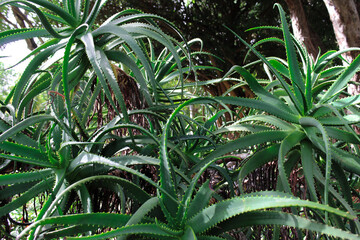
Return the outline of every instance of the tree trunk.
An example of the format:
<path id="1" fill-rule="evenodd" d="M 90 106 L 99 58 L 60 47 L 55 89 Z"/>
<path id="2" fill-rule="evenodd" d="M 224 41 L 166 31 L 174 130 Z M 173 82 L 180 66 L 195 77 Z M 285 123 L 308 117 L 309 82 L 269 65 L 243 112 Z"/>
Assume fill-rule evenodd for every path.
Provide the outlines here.
<path id="1" fill-rule="evenodd" d="M 323 0 L 328 10 L 332 23 L 337 41 L 340 49 L 345 49 L 351 47 L 360 47 L 360 21 L 359 14 L 357 10 L 356 5 L 354 0 Z M 345 54 L 343 56 L 349 63 L 352 62 L 359 53 L 353 51 Z M 348 92 L 353 95 L 360 93 L 360 87 L 353 84 L 348 85 Z M 358 73 L 353 80 L 358 83 L 360 82 L 360 76 Z"/>
<path id="2" fill-rule="evenodd" d="M 312 39 L 312 34 L 308 24 L 306 15 L 305 14 L 301 0 L 285 0 L 286 3 L 288 7 L 292 24 L 293 33 L 295 37 L 296 38 L 302 42 L 305 46 L 312 59 L 315 60 L 319 52 L 318 48 L 318 44 L 315 43 L 313 37 Z"/>
<path id="3" fill-rule="evenodd" d="M 12 6 L 11 7 L 11 8 L 13 12 L 15 18 L 17 22 L 20 26 L 22 28 L 26 28 L 25 22 L 29 24 L 32 28 L 33 27 L 31 21 L 28 20 L 27 16 L 23 13 L 21 11 L 18 7 Z M 34 50 L 36 47 L 37 49 L 37 44 L 35 42 L 33 38 L 29 38 L 31 39 L 25 39 L 29 50 Z"/>

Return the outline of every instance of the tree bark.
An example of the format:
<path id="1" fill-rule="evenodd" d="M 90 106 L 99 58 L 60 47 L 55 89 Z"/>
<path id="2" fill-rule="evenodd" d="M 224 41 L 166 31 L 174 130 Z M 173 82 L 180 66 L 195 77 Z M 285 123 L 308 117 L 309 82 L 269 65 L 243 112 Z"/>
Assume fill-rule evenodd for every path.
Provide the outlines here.
<path id="1" fill-rule="evenodd" d="M 21 11 L 18 7 L 12 6 L 11 7 L 11 8 L 13 12 L 15 18 L 17 22 L 20 26 L 22 28 L 26 28 L 25 22 L 29 24 L 32 28 L 32 24 L 31 21 L 28 20 L 27 16 L 23 13 Z M 25 39 L 29 50 L 33 50 L 33 49 L 37 48 L 37 44 L 35 42 L 33 38 L 29 38 L 31 39 Z"/>
<path id="2" fill-rule="evenodd" d="M 319 45 L 315 43 L 313 37 L 312 38 L 312 33 L 309 27 L 306 15 L 305 14 L 301 0 L 285 0 L 289 10 L 292 26 L 294 36 L 304 44 L 308 52 L 314 61 L 315 60 L 319 52 L 319 48 L 318 50 Z"/>
<path id="3" fill-rule="evenodd" d="M 337 41 L 340 49 L 345 49 L 351 47 L 360 47 L 360 20 L 356 5 L 354 0 L 323 0 L 326 6 L 330 16 L 334 30 Z M 359 53 L 353 51 L 344 54 L 343 57 L 350 63 L 354 60 Z M 348 88 L 348 92 L 353 95 L 360 93 L 360 87 L 353 84 L 349 84 Z M 358 73 L 353 80 L 358 83 L 360 82 L 360 76 Z"/>

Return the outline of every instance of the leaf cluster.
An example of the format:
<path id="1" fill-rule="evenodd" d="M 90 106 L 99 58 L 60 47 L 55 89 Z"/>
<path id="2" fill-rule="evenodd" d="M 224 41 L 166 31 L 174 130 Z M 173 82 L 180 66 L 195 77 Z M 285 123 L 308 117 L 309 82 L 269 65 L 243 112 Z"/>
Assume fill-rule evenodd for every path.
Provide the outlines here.
<path id="1" fill-rule="evenodd" d="M 299 235 L 303 233 L 302 229 L 336 238 L 357 239 L 360 228 L 352 198 L 353 181 L 359 173 L 360 167 L 356 147 L 360 139 L 351 127 L 359 123 L 358 96 L 342 97 L 346 86 L 358 69 L 359 58 L 348 66 L 326 67 L 343 52 L 334 51 L 326 53 L 313 62 L 301 45 L 291 36 L 282 7 L 278 4 L 282 24 L 283 39 L 275 40 L 285 45 L 287 59 L 266 58 L 233 32 L 260 60 L 252 64 L 263 63 L 270 79 L 257 79 L 244 67 L 234 66 L 224 78 L 200 83 L 186 82 L 186 77 L 200 69 L 215 69 L 211 66 L 193 65 L 192 59 L 204 53 L 188 51 L 191 45 L 201 43 L 200 39 L 186 42 L 176 27 L 164 18 L 134 10 L 126 10 L 115 14 L 98 26 L 94 22 L 106 1 L 64 0 L 59 5 L 45 0 L 2 0 L 0 6 L 12 4 L 37 14 L 45 28 L 11 30 L 0 33 L 0 43 L 41 36 L 49 40 L 30 54 L 33 58 L 17 83 L 2 105 L 0 116 L 0 144 L 2 163 L 0 167 L 0 216 L 9 219 L 10 213 L 35 198 L 49 193 L 34 221 L 14 238 L 51 239 L 65 237 L 69 239 L 149 238 L 158 239 L 229 239 L 231 231 L 238 229 L 251 232 L 255 225 L 274 225 L 274 239 L 278 234 L 278 227 L 283 225 L 296 228 Z M 242 194 L 242 179 L 257 168 L 276 158 L 279 172 L 276 190 Z M 248 85 L 257 96 L 253 99 L 225 96 L 215 97 L 197 97 L 185 88 L 235 79 L 239 83 L 237 87 Z M 289 186 L 289 173 L 301 167 L 306 180 L 306 200 L 295 197 Z M 109 191 L 119 203 L 115 209 L 99 212 L 97 193 Z M 226 122 L 226 115 L 240 115 L 237 109 L 231 111 L 230 105 L 245 109 L 247 115 L 236 122 Z M 50 97 L 44 109 L 35 109 L 32 101 L 44 93 Z M 180 42 L 163 31 L 159 22 L 174 30 L 184 41 Z M 202 106 L 201 117 L 192 118 L 186 113 L 194 107 Z M 212 169 L 221 179 L 216 183 L 204 177 Z M 226 162 L 230 158 L 242 163 L 240 167 L 228 168 Z M 247 149 L 253 149 L 245 161 L 235 154 Z M 239 139 L 229 139 L 224 133 L 239 132 Z M 290 213 L 282 212 L 280 208 L 292 208 Z M 60 27 L 54 27 L 49 20 L 58 22 Z M 110 202 L 100 197 L 102 205 Z M 229 76 L 240 73 L 241 78 Z"/>

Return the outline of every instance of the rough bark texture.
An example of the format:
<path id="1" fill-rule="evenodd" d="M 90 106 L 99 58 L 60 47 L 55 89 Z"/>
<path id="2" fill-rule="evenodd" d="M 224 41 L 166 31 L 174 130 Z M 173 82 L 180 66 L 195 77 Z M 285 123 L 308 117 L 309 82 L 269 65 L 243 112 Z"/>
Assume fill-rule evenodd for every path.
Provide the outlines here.
<path id="1" fill-rule="evenodd" d="M 291 19 L 293 32 L 294 36 L 304 44 L 308 52 L 313 59 L 314 60 L 317 56 L 319 51 L 318 48 L 318 44 L 314 43 L 314 39 L 313 39 L 311 31 L 308 24 L 307 18 L 305 14 L 301 0 L 285 0 L 289 10 Z"/>
<path id="2" fill-rule="evenodd" d="M 360 20 L 356 5 L 354 0 L 323 0 L 328 10 L 333 26 L 336 38 L 340 49 L 343 49 L 351 47 L 360 47 Z M 360 93 L 360 87 L 353 84 L 348 85 L 348 92 L 353 95 Z M 352 62 L 359 52 L 350 52 L 343 55 L 348 62 Z M 360 76 L 358 73 L 353 80 L 359 83 L 360 81 Z"/>

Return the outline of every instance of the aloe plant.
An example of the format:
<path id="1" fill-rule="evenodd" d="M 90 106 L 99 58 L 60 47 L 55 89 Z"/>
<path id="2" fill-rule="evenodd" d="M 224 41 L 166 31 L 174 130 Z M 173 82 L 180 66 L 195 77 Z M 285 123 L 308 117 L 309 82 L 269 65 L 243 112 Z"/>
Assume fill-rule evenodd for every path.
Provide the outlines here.
<path id="1" fill-rule="evenodd" d="M 354 220 L 356 216 L 325 205 L 296 198 L 289 194 L 278 192 L 260 192 L 224 200 L 209 206 L 209 202 L 215 193 L 207 181 L 198 188 L 197 183 L 205 170 L 213 163 L 225 156 L 208 160 L 200 170 L 190 179 L 175 166 L 175 161 L 171 160 L 173 154 L 169 154 L 168 149 L 174 149 L 168 144 L 172 142 L 168 138 L 172 124 L 183 108 L 191 104 L 202 103 L 213 99 L 203 98 L 197 98 L 188 101 L 179 106 L 171 115 L 166 124 L 161 140 L 156 142 L 160 145 L 160 160 L 149 157 L 133 156 L 126 156 L 107 158 L 84 151 L 70 163 L 68 171 L 73 171 L 95 164 L 112 167 L 130 172 L 140 176 L 136 171 L 126 167 L 126 162 L 133 165 L 138 163 L 159 164 L 160 168 L 160 186 L 143 176 L 143 178 L 158 188 L 158 196 L 151 197 L 140 189 L 127 192 L 142 201 L 142 205 L 131 215 L 125 214 L 101 213 L 82 213 L 58 216 L 53 214 L 57 207 L 70 191 L 83 189 L 85 183 L 100 181 L 117 183 L 126 190 L 137 187 L 122 179 L 114 176 L 102 175 L 88 177 L 73 183 L 58 194 L 44 214 L 42 219 L 37 220 L 21 233 L 18 238 L 25 236 L 27 232 L 42 226 L 49 226 L 46 231 L 38 232 L 38 238 L 56 238 L 68 236 L 67 239 L 106 239 L 114 237 L 120 238 L 134 235 L 160 239 L 166 238 L 175 239 L 223 239 L 229 230 L 248 226 L 276 224 L 297 227 L 348 239 L 355 238 L 354 234 L 319 223 L 312 222 L 307 219 L 286 213 L 275 211 L 262 211 L 266 208 L 289 207 L 309 207 L 316 213 L 323 210 L 347 219 Z M 98 228 L 110 228 L 115 229 L 99 234 L 94 234 Z M 84 234 L 83 236 L 71 237 L 75 234 Z M 241 219 L 254 219 L 250 221 L 241 221 Z M 175 187 L 182 183 L 184 187 Z"/>
<path id="2" fill-rule="evenodd" d="M 337 150 L 328 143 L 319 141 L 317 131 L 311 134 L 309 125 L 318 117 L 321 125 L 315 125 L 322 135 L 327 129 L 326 121 L 333 121 L 329 109 L 318 105 L 311 118 L 299 103 L 304 90 L 298 81 L 289 86 L 281 77 L 274 89 L 274 95 L 266 90 L 244 68 L 236 67 L 260 99 L 246 99 L 226 97 L 195 98 L 185 91 L 184 74 L 200 68 L 212 68 L 191 65 L 191 54 L 186 50 L 194 42 L 180 43 L 166 34 L 157 26 L 156 21 L 162 21 L 177 31 L 176 27 L 161 17 L 129 10 L 117 14 L 97 27 L 95 18 L 106 1 L 94 1 L 91 9 L 89 0 L 63 1 L 59 5 L 43 0 L 3 0 L 0 5 L 11 4 L 37 13 L 45 29 L 24 29 L 0 33 L 0 43 L 39 36 L 50 39 L 30 54 L 33 58 L 1 108 L 0 121 L 0 157 L 5 160 L 1 166 L 0 185 L 0 217 L 5 216 L 40 195 L 50 193 L 34 221 L 18 235 L 16 239 L 56 239 L 65 237 L 69 239 L 149 238 L 158 239 L 229 239 L 228 231 L 260 225 L 284 225 L 347 239 L 358 238 L 357 216 L 349 202 L 331 186 L 325 188 L 325 200 L 328 192 L 344 206 L 339 210 L 325 204 L 303 200 L 281 192 L 261 192 L 236 196 L 233 185 L 239 170 L 230 171 L 218 162 L 228 157 L 227 153 L 259 144 L 268 144 L 266 148 L 255 153 L 251 159 L 259 159 L 262 153 L 266 155 L 266 161 L 279 152 L 279 169 L 292 169 L 295 160 L 284 162 L 288 152 L 298 145 L 305 149 L 303 156 L 316 147 L 320 162 L 332 151 L 347 157 L 341 166 L 356 173 L 357 166 L 348 169 L 357 158 L 343 150 Z M 101 213 L 93 211 L 95 206 L 93 189 L 108 189 L 121 201 L 118 213 L 111 212 Z M 254 115 L 243 119 L 241 123 L 221 128 L 216 128 L 216 121 L 226 112 L 232 113 L 226 103 L 253 108 Z M 225 200 L 217 192 L 223 185 L 210 185 L 210 181 L 200 181 L 201 175 L 210 168 L 217 170 L 229 187 L 233 197 Z M 140 109 L 130 109 L 121 85 L 128 81 L 139 88 Z M 193 119 L 185 115 L 187 108 L 195 104 L 203 105 L 213 114 L 209 117 Z M 252 129 L 253 133 L 233 141 L 221 137 L 222 132 L 237 129 Z M 316 90 L 306 91 L 324 97 L 324 88 L 330 84 L 337 85 L 332 91 L 338 92 L 340 80 L 325 80 Z M 39 111 L 33 108 L 34 99 L 41 94 L 51 94 L 48 105 Z M 265 161 L 250 161 L 240 169 L 240 177 Z M 335 109 L 348 108 L 355 111 L 346 100 L 328 103 Z M 286 176 L 280 172 L 279 190 L 287 190 Z M 152 178 L 141 172 L 143 166 L 155 169 Z M 329 179 L 329 174 L 321 176 L 321 164 L 312 174 L 322 179 Z M 295 210 L 304 208 L 312 220 L 297 215 Z M 328 214 L 338 222 L 350 223 L 350 227 L 324 220 Z M 271 123 L 270 127 L 245 122 L 259 120 Z M 132 121 L 134 115 L 141 115 L 146 125 Z M 337 126 L 353 124 L 345 115 Z M 293 207 L 293 214 L 277 211 L 281 207 Z M 153 43 L 163 45 L 164 51 L 156 53 Z M 118 170 L 132 177 L 112 176 Z M 152 187 L 153 192 L 146 191 L 143 182 Z M 293 89 L 296 93 L 286 97 L 281 87 L 289 94 Z M 356 63 L 344 70 L 350 74 Z M 49 19 L 58 23 L 56 29 L 51 25 Z M 346 139 L 357 138 L 352 134 L 346 134 Z M 260 114 L 254 110 L 265 111 L 271 115 Z M 278 78 L 282 76 L 269 64 Z M 318 141 L 317 145 L 309 145 L 309 141 Z M 284 32 L 288 32 L 287 25 L 283 24 Z M 307 111 L 313 106 L 306 103 Z M 260 56 L 266 64 L 270 61 Z M 290 38 L 286 46 L 293 44 Z M 54 55 L 62 50 L 62 55 Z M 289 61 L 295 62 L 294 56 Z"/>
<path id="3" fill-rule="evenodd" d="M 276 5 L 279 10 L 282 24 L 282 28 L 272 27 L 259 27 L 254 29 L 270 29 L 283 31 L 283 39 L 275 38 L 266 39 L 258 44 L 262 44 L 271 41 L 276 41 L 285 47 L 287 57 L 286 61 L 276 57 L 265 57 L 256 51 L 257 44 L 251 46 L 237 35 L 242 42 L 249 47 L 252 52 L 258 56 L 260 60 L 243 67 L 235 65 L 226 75 L 240 74 L 257 97 L 256 99 L 245 99 L 229 97 L 219 97 L 215 98 L 218 102 L 249 108 L 249 114 L 235 123 L 218 130 L 218 134 L 234 131 L 244 132 L 245 136 L 234 141 L 228 142 L 208 155 L 204 161 L 218 157 L 224 154 L 242 149 L 255 148 L 253 153 L 239 170 L 240 191 L 244 191 L 241 183 L 245 176 L 257 168 L 270 161 L 277 160 L 279 174 L 277 189 L 291 194 L 291 188 L 289 184 L 289 175 L 292 170 L 301 168 L 306 180 L 307 198 L 316 201 L 335 206 L 340 206 L 355 215 L 355 211 L 352 198 L 352 191 L 353 181 L 360 173 L 360 162 L 358 145 L 360 140 L 352 126 L 358 126 L 359 120 L 359 96 L 349 96 L 345 91 L 347 84 L 359 69 L 360 57 L 345 66 L 332 66 L 336 59 L 345 51 L 360 50 L 355 48 L 338 51 L 330 51 L 320 56 L 313 62 L 306 50 L 290 33 L 283 10 L 280 5 Z M 339 227 L 359 233 L 359 222 L 348 224 L 336 218 L 329 219 L 327 213 L 319 219 L 328 224 L 330 220 Z M 245 68 L 257 63 L 263 63 L 268 74 L 269 80 L 257 79 Z M 199 163 L 191 172 L 196 172 L 203 163 Z"/>
<path id="4" fill-rule="evenodd" d="M 95 22 L 95 18 L 106 1 L 98 1 L 90 8 L 90 1 L 63 1 L 60 6 L 49 1 L 37 0 L 33 1 L 1 1 L 0 5 L 12 4 L 38 15 L 44 28 L 40 29 L 25 29 L 5 31 L 0 34 L 1 44 L 28 38 L 41 37 L 49 40 L 26 57 L 32 59 L 14 88 L 5 101 L 1 113 L 1 158 L 6 159 L 1 165 L 1 171 L 7 171 L 15 162 L 20 164 L 16 168 L 20 173 L 1 175 L 0 186 L 9 186 L 0 190 L 3 203 L 0 209 L 0 215 L 4 216 L 40 194 L 51 191 L 51 195 L 47 200 L 37 218 L 41 219 L 55 198 L 67 185 L 92 175 L 107 174 L 112 168 L 108 166 L 98 167 L 85 167 L 74 172 L 75 167 L 69 168 L 70 163 L 74 164 L 74 159 L 84 151 L 99 155 L 110 156 L 129 146 L 141 153 L 141 145 L 146 144 L 152 145 L 156 139 L 142 139 L 133 135 L 131 129 L 135 129 L 146 134 L 147 130 L 133 124 L 131 116 L 140 112 L 141 108 L 128 111 L 127 104 L 128 99 L 124 99 L 121 85 L 132 80 L 136 82 L 131 86 L 141 90 L 137 100 L 145 106 L 159 105 L 160 78 L 155 73 L 160 69 L 164 69 L 161 77 L 165 77 L 174 71 L 178 71 L 177 77 L 182 81 L 183 62 L 187 59 L 188 53 L 182 45 L 162 31 L 153 20 L 162 21 L 176 30 L 174 26 L 165 19 L 151 14 L 145 14 L 135 10 L 127 10 L 117 14 L 99 26 Z M 107 100 L 109 104 L 102 110 L 112 112 L 119 116 L 96 127 L 96 118 L 101 118 L 103 112 L 92 113 L 98 97 Z M 143 197 L 147 198 L 148 194 L 131 182 L 113 183 L 110 188 L 118 189 L 118 194 L 122 196 L 126 192 L 141 191 L 135 200 L 141 203 Z M 167 49 L 170 60 L 166 62 L 166 69 L 154 66 L 156 55 L 151 46 L 145 44 L 151 41 Z M 83 205 L 82 211 L 91 212 L 91 195 L 85 186 L 77 193 Z M 48 95 L 49 101 L 39 112 L 34 108 L 35 100 L 39 95 Z M 142 110 L 141 114 L 148 117 L 149 123 L 161 122 L 163 117 L 155 112 Z M 70 202 L 64 201 L 56 214 L 66 213 L 71 205 L 72 198 Z M 158 164 L 157 161 L 140 156 L 138 164 Z M 116 129 L 129 129 L 128 134 L 122 138 L 113 134 Z M 21 164 L 30 164 L 31 172 L 22 172 Z M 123 191 L 122 184 L 132 185 Z M 21 193 L 19 198 L 9 199 Z M 59 26 L 54 28 L 50 22 Z M 137 175 L 146 177 L 136 171 Z"/>

